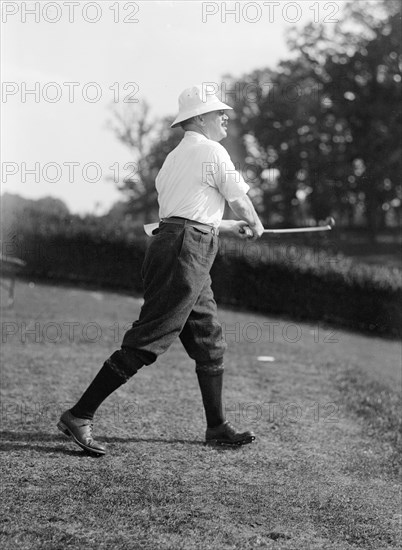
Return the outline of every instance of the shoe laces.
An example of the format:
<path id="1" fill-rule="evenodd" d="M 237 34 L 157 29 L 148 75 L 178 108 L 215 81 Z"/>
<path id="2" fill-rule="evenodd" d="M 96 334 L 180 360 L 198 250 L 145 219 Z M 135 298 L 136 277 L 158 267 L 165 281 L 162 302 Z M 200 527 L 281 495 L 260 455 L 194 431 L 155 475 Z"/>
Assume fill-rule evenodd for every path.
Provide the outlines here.
<path id="1" fill-rule="evenodd" d="M 87 432 L 86 436 L 89 442 L 93 440 L 93 422 L 91 421 L 89 421 L 82 426 L 85 427 Z"/>
<path id="2" fill-rule="evenodd" d="M 88 430 L 90 439 L 93 440 L 93 422 L 90 422 L 88 425 Z"/>

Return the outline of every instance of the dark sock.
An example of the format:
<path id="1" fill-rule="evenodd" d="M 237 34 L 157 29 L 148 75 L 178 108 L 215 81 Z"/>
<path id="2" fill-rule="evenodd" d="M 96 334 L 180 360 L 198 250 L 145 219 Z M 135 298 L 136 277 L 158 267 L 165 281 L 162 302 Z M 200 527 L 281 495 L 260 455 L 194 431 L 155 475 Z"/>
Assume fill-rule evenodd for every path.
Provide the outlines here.
<path id="1" fill-rule="evenodd" d="M 223 413 L 222 400 L 223 373 L 213 376 L 203 373 L 197 372 L 197 375 L 200 388 L 205 411 L 208 428 L 213 428 L 218 426 L 224 422 L 225 418 Z"/>
<path id="2" fill-rule="evenodd" d="M 129 367 L 125 364 L 127 360 L 125 353 L 120 350 L 112 355 L 104 364 L 92 382 L 77 403 L 70 410 L 71 414 L 76 417 L 92 420 L 95 412 L 104 400 L 130 378 L 143 365 L 138 361 L 132 360 Z"/>

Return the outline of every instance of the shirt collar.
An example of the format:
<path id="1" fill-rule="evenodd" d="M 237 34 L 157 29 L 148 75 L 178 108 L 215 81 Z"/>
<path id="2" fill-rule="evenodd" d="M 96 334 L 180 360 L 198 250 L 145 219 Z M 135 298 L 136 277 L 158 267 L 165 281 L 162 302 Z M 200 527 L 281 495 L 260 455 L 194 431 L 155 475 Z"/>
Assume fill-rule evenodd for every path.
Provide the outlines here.
<path id="1" fill-rule="evenodd" d="M 210 141 L 207 137 L 197 132 L 188 130 L 186 131 L 185 132 L 185 136 L 183 137 L 189 137 L 195 139 L 199 141 L 205 140 Z"/>

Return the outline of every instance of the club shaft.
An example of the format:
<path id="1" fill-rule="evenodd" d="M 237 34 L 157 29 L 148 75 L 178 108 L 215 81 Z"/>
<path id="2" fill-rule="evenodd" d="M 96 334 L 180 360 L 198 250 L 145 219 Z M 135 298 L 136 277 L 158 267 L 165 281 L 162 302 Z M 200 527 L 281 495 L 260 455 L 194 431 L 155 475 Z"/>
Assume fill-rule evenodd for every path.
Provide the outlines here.
<path id="1" fill-rule="evenodd" d="M 329 225 L 325 225 L 327 226 L 309 227 L 294 228 L 278 229 L 266 229 L 265 228 L 264 233 L 274 234 L 293 233 L 315 232 L 320 231 L 327 231 L 332 229 L 333 228 Z"/>

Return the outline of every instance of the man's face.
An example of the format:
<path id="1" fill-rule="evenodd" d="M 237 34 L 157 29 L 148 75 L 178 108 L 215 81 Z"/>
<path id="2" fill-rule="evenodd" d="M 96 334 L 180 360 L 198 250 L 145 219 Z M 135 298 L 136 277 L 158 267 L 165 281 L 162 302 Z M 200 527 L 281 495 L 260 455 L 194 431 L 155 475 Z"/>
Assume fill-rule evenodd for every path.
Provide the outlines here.
<path id="1" fill-rule="evenodd" d="M 228 117 L 222 109 L 221 111 L 213 111 L 202 115 L 204 122 L 204 130 L 209 139 L 219 142 L 220 141 L 227 136 L 227 125 Z"/>

